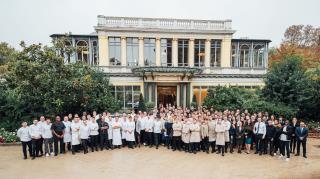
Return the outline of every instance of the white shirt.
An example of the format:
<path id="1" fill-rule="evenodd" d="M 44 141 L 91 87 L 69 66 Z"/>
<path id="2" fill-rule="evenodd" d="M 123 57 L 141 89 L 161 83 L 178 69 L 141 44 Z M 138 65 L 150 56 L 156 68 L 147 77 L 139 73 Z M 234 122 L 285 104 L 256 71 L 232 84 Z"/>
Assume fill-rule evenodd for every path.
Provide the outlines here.
<path id="1" fill-rule="evenodd" d="M 266 126 L 264 122 L 256 122 L 254 126 L 254 134 L 261 134 L 265 136 L 266 134 Z"/>
<path id="2" fill-rule="evenodd" d="M 150 117 L 150 119 L 149 117 L 145 123 L 145 126 L 146 132 L 153 132 L 153 128 L 154 122 L 152 117 Z"/>
<path id="3" fill-rule="evenodd" d="M 32 124 L 30 127 L 29 133 L 32 139 L 33 138 L 40 138 L 41 136 L 41 126 L 40 125 L 36 125 Z"/>
<path id="4" fill-rule="evenodd" d="M 161 133 L 162 126 L 162 122 L 159 120 L 155 120 L 154 123 L 153 129 L 154 133 Z"/>
<path id="5" fill-rule="evenodd" d="M 91 122 L 89 126 L 90 128 L 90 135 L 97 135 L 100 133 L 98 131 L 99 127 L 97 122 Z"/>
<path id="6" fill-rule="evenodd" d="M 141 126 L 140 125 L 141 129 L 141 130 L 145 130 L 146 126 L 146 123 L 148 119 L 149 118 L 145 116 L 145 117 L 140 118 Z"/>
<path id="7" fill-rule="evenodd" d="M 24 142 L 28 142 L 32 139 L 31 138 L 29 131 L 29 127 L 28 126 L 26 127 L 22 127 L 17 131 L 17 135 L 20 139 L 20 141 Z"/>
<path id="8" fill-rule="evenodd" d="M 81 140 L 82 139 L 88 139 L 90 134 L 90 128 L 88 124 L 86 125 L 82 124 L 81 126 L 80 124 L 80 131 L 79 132 Z"/>
<path id="9" fill-rule="evenodd" d="M 53 137 L 51 129 L 52 124 L 51 123 L 49 124 L 44 124 L 42 127 L 42 136 L 44 139 L 48 139 Z"/>

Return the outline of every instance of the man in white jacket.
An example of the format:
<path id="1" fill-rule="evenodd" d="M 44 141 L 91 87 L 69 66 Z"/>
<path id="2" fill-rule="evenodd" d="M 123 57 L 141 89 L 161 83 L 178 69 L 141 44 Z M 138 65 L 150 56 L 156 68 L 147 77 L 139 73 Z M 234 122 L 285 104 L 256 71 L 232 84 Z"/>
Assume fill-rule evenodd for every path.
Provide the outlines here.
<path id="1" fill-rule="evenodd" d="M 54 155 L 53 150 L 53 137 L 51 129 L 52 124 L 50 119 L 48 118 L 47 117 L 46 122 L 42 127 L 42 136 L 44 140 L 45 152 L 46 157 L 47 157 L 51 154 L 52 155 Z"/>
<path id="2" fill-rule="evenodd" d="M 41 128 L 38 124 L 38 120 L 35 119 L 33 122 L 33 123 L 30 127 L 29 133 L 32 139 L 32 160 L 36 158 L 34 157 L 39 157 L 40 144 L 42 143 L 40 143 L 41 137 Z"/>
<path id="3" fill-rule="evenodd" d="M 22 144 L 22 148 L 24 157 L 24 159 L 27 159 L 27 151 L 26 149 L 28 145 L 28 149 L 30 157 L 32 156 L 32 150 L 31 137 L 29 132 L 29 128 L 27 124 L 27 122 L 22 122 L 22 126 L 17 132 L 17 136 L 19 137 Z"/>

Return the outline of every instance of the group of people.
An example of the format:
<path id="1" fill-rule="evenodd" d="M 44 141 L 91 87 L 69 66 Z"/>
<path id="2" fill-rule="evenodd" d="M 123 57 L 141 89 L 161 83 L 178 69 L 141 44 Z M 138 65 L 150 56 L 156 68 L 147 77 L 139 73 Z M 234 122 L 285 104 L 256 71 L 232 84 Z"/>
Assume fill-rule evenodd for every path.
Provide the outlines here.
<path id="1" fill-rule="evenodd" d="M 60 116 L 56 116 L 54 122 L 44 116 L 41 116 L 39 122 L 36 118 L 29 127 L 26 122 L 22 122 L 22 127 L 18 130 L 17 134 L 22 143 L 23 154 L 25 159 L 27 159 L 27 146 L 32 160 L 36 157 L 55 155 L 56 157 L 60 153 L 64 153 L 68 150 L 75 154 L 81 151 L 87 154 L 90 148 L 92 152 L 100 150 L 120 148 L 126 146 L 131 149 L 142 146 L 154 147 L 157 149 L 162 145 L 174 151 L 183 151 L 196 154 L 201 151 L 208 153 L 216 153 L 224 156 L 228 151 L 231 153 L 235 152 L 250 154 L 254 144 L 255 146 L 255 154 L 268 154 L 272 156 L 278 155 L 288 161 L 290 157 L 290 153 L 295 153 L 296 157 L 300 155 L 300 149 L 301 143 L 303 148 L 303 157 L 307 158 L 306 153 L 306 146 L 308 130 L 304 122 L 293 118 L 290 122 L 282 117 L 276 119 L 274 115 L 270 115 L 266 112 L 250 113 L 246 110 L 242 111 L 238 110 L 234 111 L 226 110 L 222 112 L 201 107 L 196 110 L 178 107 L 163 107 L 163 106 L 148 113 L 140 111 L 136 114 L 133 110 L 130 114 L 122 113 L 124 114 L 115 113 L 112 115 L 106 111 L 99 115 L 94 111 L 91 115 L 84 111 L 81 117 L 77 114 L 64 116 L 62 121 Z"/>

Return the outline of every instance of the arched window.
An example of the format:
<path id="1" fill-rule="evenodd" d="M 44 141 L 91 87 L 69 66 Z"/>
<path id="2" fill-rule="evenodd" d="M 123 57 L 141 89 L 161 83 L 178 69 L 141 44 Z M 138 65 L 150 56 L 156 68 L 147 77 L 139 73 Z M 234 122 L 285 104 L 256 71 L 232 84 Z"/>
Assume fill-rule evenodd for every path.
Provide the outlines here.
<path id="1" fill-rule="evenodd" d="M 256 45 L 254 45 L 253 50 L 253 67 L 258 68 L 262 68 L 264 65 L 264 54 L 265 46 L 260 44 Z"/>
<path id="2" fill-rule="evenodd" d="M 248 51 L 250 50 L 249 45 L 245 44 L 241 44 L 243 45 L 240 45 L 240 67 L 249 67 L 250 52 Z"/>
<path id="3" fill-rule="evenodd" d="M 98 65 L 98 45 L 97 41 L 92 41 L 92 50 L 91 55 L 92 53 L 92 58 L 93 62 L 92 60 L 92 65 Z"/>
<path id="4" fill-rule="evenodd" d="M 76 44 L 77 50 L 77 59 L 78 61 L 82 61 L 86 63 L 89 63 L 89 55 L 88 44 L 87 42 L 83 40 L 79 40 Z"/>
<path id="5" fill-rule="evenodd" d="M 232 43 L 231 50 L 231 63 L 232 67 L 238 67 L 237 51 L 237 44 L 236 43 Z"/>

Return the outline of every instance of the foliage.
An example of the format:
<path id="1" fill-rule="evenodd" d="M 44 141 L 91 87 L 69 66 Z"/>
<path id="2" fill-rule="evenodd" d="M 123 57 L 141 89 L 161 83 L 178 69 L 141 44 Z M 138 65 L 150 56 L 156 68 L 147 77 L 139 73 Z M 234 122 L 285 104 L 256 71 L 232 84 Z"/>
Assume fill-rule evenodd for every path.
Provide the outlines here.
<path id="1" fill-rule="evenodd" d="M 32 117 L 37 117 L 42 114 L 51 115 L 73 113 L 78 113 L 81 111 L 90 111 L 94 110 L 99 111 L 107 110 L 113 112 L 118 109 L 118 105 L 113 98 L 109 88 L 108 78 L 104 73 L 94 68 L 80 62 L 66 65 L 61 56 L 56 53 L 60 47 L 55 45 L 52 47 L 44 47 L 35 44 L 28 46 L 22 43 L 22 51 L 17 54 L 16 60 L 8 62 L 8 72 L 5 74 L 4 79 L 0 84 L 0 90 L 2 90 L 0 109 L 0 115 L 1 119 L 0 124 L 10 130 L 17 128 L 20 123 L 25 120 L 30 121 Z"/>
<path id="2" fill-rule="evenodd" d="M 148 112 L 154 109 L 155 105 L 155 103 L 153 102 L 147 102 L 145 105 Z"/>
<path id="3" fill-rule="evenodd" d="M 146 107 L 142 93 L 140 93 L 139 100 L 138 110 L 141 111 L 146 111 Z"/>
<path id="4" fill-rule="evenodd" d="M 0 131 L 0 143 L 13 143 L 18 141 L 19 140 L 16 134 L 16 132 L 10 132 L 6 130 L 3 128 L 1 128 Z"/>

